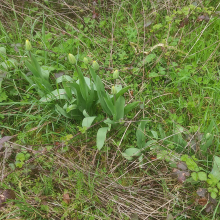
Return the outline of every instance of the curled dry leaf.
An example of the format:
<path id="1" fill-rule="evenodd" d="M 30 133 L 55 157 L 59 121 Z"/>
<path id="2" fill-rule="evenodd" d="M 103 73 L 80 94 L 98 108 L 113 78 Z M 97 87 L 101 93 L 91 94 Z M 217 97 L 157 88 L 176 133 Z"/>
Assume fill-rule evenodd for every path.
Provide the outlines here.
<path id="1" fill-rule="evenodd" d="M 200 198 L 198 201 L 198 204 L 204 206 L 206 205 L 208 201 L 207 198 L 203 197 L 204 198 Z"/>
<path id="2" fill-rule="evenodd" d="M 13 190 L 9 189 L 3 190 L 5 189 L 0 189 L 0 208 L 6 206 L 6 201 L 9 199 L 14 199 L 16 198 L 15 194 Z"/>
<path id="3" fill-rule="evenodd" d="M 202 15 L 198 17 L 197 20 L 199 22 L 203 21 L 203 20 L 207 22 L 210 20 L 209 16 L 207 15 Z"/>
<path id="4" fill-rule="evenodd" d="M 187 176 L 188 178 L 190 175 L 190 173 L 186 171 L 181 171 L 178 169 L 174 168 L 173 171 L 172 177 L 173 175 L 173 177 L 177 177 L 177 180 L 181 183 L 185 182 Z"/>
<path id="5" fill-rule="evenodd" d="M 64 201 L 67 205 L 68 204 L 72 201 L 71 200 L 68 193 L 64 193 L 63 196 L 63 203 Z"/>
<path id="6" fill-rule="evenodd" d="M 180 22 L 179 27 L 180 28 L 181 28 L 188 24 L 189 23 L 189 19 L 187 18 L 185 18 Z"/>

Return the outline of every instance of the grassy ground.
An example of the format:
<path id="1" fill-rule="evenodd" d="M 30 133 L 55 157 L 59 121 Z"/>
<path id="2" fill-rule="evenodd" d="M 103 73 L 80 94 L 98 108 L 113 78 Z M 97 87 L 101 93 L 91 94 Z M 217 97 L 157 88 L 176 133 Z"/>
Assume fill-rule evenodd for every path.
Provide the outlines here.
<path id="1" fill-rule="evenodd" d="M 219 68 L 220 24 L 219 1 L 144 1 L 140 0 L 122 1 L 103 0 L 74 2 L 70 1 L 24 1 L 0 0 L 1 5 L 0 10 L 0 116 L 1 192 L 10 188 L 16 195 L 16 199 L 5 204 L 0 198 L 0 219 L 168 219 L 220 219 L 219 200 L 220 177 L 219 121 L 220 75 Z M 86 131 L 82 124 L 82 119 L 75 117 L 69 117 L 57 108 L 56 104 L 63 107 L 65 99 L 41 103 L 41 94 L 35 85 L 31 86 L 27 79 L 33 77 L 26 63 L 31 57 L 24 47 L 26 38 L 30 41 L 33 47 L 31 51 L 39 64 L 49 75 L 49 81 L 54 90 L 59 89 L 55 79 L 62 75 L 69 75 L 75 81 L 79 79 L 79 74 L 69 62 L 67 56 L 70 53 L 76 56 L 77 62 L 85 76 L 89 76 L 88 68 L 83 61 L 84 57 L 98 62 L 100 67 L 97 73 L 103 81 L 105 90 L 110 93 L 113 85 L 129 86 L 129 90 L 124 95 L 126 104 L 138 101 L 139 105 L 126 115 L 120 123 L 113 124 L 102 149 L 97 149 L 96 137 L 98 129 L 107 125 L 103 121 L 108 117 L 99 102 L 93 110 L 95 121 Z M 141 150 L 140 154 L 129 156 L 127 152 L 133 148 Z M 113 71 L 119 69 L 119 79 L 113 79 Z"/>

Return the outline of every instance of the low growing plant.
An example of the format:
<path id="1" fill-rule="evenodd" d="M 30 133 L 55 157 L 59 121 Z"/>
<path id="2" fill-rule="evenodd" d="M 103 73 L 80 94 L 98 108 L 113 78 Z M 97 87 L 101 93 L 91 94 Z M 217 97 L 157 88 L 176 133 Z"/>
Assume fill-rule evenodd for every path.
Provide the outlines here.
<path id="1" fill-rule="evenodd" d="M 103 122 L 109 126 L 107 127 L 103 127 L 98 130 L 97 137 L 97 146 L 99 150 L 103 147 L 107 131 L 111 130 L 111 126 L 121 122 L 128 113 L 140 103 L 137 101 L 126 105 L 123 94 L 128 91 L 129 87 L 122 88 L 121 85 L 112 86 L 111 93 L 107 92 L 103 83 L 99 76 L 95 72 L 99 70 L 99 64 L 94 60 L 91 67 L 87 57 L 82 60 L 89 70 L 89 78 L 83 75 L 82 71 L 77 64 L 76 58 L 71 54 L 68 55 L 68 60 L 75 68 L 78 74 L 78 79 L 76 82 L 70 75 L 63 75 L 56 79 L 56 85 L 57 89 L 53 90 L 53 86 L 49 79 L 49 71 L 45 72 L 40 66 L 33 54 L 29 51 L 32 49 L 30 42 L 26 39 L 26 50 L 28 51 L 31 62 L 26 62 L 26 65 L 33 75 L 28 77 L 22 72 L 22 77 L 28 81 L 30 85 L 36 89 L 41 97 L 40 102 L 46 102 L 50 103 L 56 100 L 64 100 L 64 105 L 55 104 L 56 110 L 65 117 L 77 119 L 85 117 L 82 122 L 82 127 L 89 128 L 96 117 L 97 116 L 89 116 L 96 114 L 98 110 L 98 105 L 100 105 L 103 111 L 107 114 L 108 118 Z M 118 78 L 119 74 L 118 70 L 116 70 L 113 75 L 114 79 Z M 63 89 L 59 88 L 60 83 L 62 83 Z"/>

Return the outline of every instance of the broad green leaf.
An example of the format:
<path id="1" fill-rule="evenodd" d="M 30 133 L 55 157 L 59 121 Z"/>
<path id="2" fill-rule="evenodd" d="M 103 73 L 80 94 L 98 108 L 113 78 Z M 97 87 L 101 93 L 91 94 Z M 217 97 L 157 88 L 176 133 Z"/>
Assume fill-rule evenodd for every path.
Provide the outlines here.
<path id="1" fill-rule="evenodd" d="M 212 199 L 216 199 L 217 195 L 217 193 L 215 192 L 211 192 L 211 195 Z"/>
<path id="2" fill-rule="evenodd" d="M 77 99 L 77 105 L 80 111 L 83 112 L 83 110 L 87 109 L 86 108 L 86 100 L 83 99 L 85 98 L 83 98 L 78 84 L 74 82 L 72 82 L 71 85 L 72 91 L 74 91 L 76 99 Z"/>
<path id="3" fill-rule="evenodd" d="M 102 95 L 106 94 L 104 85 L 99 76 L 98 77 L 97 75 L 95 84 L 98 92 L 99 91 L 100 91 Z"/>
<path id="4" fill-rule="evenodd" d="M 91 89 L 91 85 L 93 85 L 93 89 L 96 91 L 97 90 L 95 85 L 91 79 L 87 77 L 84 77 L 84 79 L 89 89 Z M 76 83 L 79 84 L 79 80 L 77 80 Z"/>
<path id="5" fill-rule="evenodd" d="M 48 80 L 49 79 L 49 75 L 50 71 L 41 67 L 41 73 L 44 79 Z"/>
<path id="6" fill-rule="evenodd" d="M 141 150 L 137 148 L 128 148 L 128 150 L 127 148 L 123 154 L 122 152 L 122 156 L 123 156 L 128 160 L 132 160 L 134 156 L 139 157 L 141 154 Z"/>
<path id="7" fill-rule="evenodd" d="M 93 114 L 94 111 L 95 113 L 95 108 L 96 108 L 95 106 L 98 102 L 98 98 L 97 93 L 94 89 L 94 85 L 92 83 L 91 86 L 91 90 L 89 90 L 88 96 L 88 100 L 86 102 L 86 107 L 87 111 L 91 114 Z"/>
<path id="8" fill-rule="evenodd" d="M 73 78 L 67 75 L 63 75 L 59 77 L 56 79 L 56 82 L 57 84 L 63 82 L 64 81 L 73 82 Z"/>
<path id="9" fill-rule="evenodd" d="M 18 64 L 17 60 L 13 59 L 14 58 L 10 58 L 6 61 L 9 68 L 16 67 Z"/>
<path id="10" fill-rule="evenodd" d="M 128 86 L 124 88 L 123 88 L 119 91 L 117 91 L 116 96 L 115 94 L 116 100 L 126 92 L 128 91 L 130 87 Z M 113 99 L 113 98 L 112 97 L 112 99 Z"/>
<path id="11" fill-rule="evenodd" d="M 158 139 L 158 135 L 156 131 L 151 130 L 151 132 L 154 138 L 157 139 Z"/>
<path id="12" fill-rule="evenodd" d="M 109 127 L 102 127 L 104 128 L 100 128 L 97 133 L 97 146 L 98 150 L 101 150 L 103 146 L 106 139 L 106 135 L 108 130 L 109 130 Z"/>
<path id="13" fill-rule="evenodd" d="M 198 181 L 199 177 L 198 179 L 198 174 L 196 172 L 192 172 L 191 175 L 193 179 L 193 180 Z"/>
<path id="14" fill-rule="evenodd" d="M 145 136 L 146 138 L 145 131 L 145 126 L 147 122 L 148 121 L 141 121 L 139 124 L 139 125 L 136 132 L 137 141 L 137 145 L 139 149 L 141 149 L 145 147 Z"/>
<path id="15" fill-rule="evenodd" d="M 203 172 L 198 172 L 198 179 L 201 181 L 207 181 L 207 173 Z"/>
<path id="16" fill-rule="evenodd" d="M 85 100 L 89 99 L 88 98 L 88 87 L 86 83 L 83 75 L 80 68 L 77 66 L 76 67 L 78 73 L 79 81 L 80 90 L 82 95 Z"/>
<path id="17" fill-rule="evenodd" d="M 57 104 L 55 106 L 57 111 L 62 115 L 68 118 L 71 118 L 70 114 L 68 113 L 62 108 Z"/>
<path id="18" fill-rule="evenodd" d="M 48 94 L 53 91 L 52 84 L 51 86 L 50 82 L 42 78 L 32 77 L 34 78 L 32 78 L 37 86 L 41 91 L 42 92 L 46 94 Z"/>
<path id="19" fill-rule="evenodd" d="M 2 62 L 1 65 L 6 71 L 8 68 L 7 64 L 5 63 L 7 62 Z"/>
<path id="20" fill-rule="evenodd" d="M 146 143 L 144 148 L 146 148 L 158 142 L 156 141 L 158 140 L 151 140 Z"/>
<path id="21" fill-rule="evenodd" d="M 75 104 L 73 104 L 71 105 L 66 108 L 66 112 L 68 113 L 73 110 L 76 109 L 77 109 L 77 105 Z"/>
<path id="22" fill-rule="evenodd" d="M 63 99 L 68 100 L 68 98 L 66 94 L 66 91 L 63 89 L 57 89 L 59 90 L 55 90 L 49 94 L 48 94 L 40 99 L 39 101 L 42 102 L 49 102 L 53 100 L 58 100 Z"/>
<path id="23" fill-rule="evenodd" d="M 125 104 L 125 100 L 122 96 L 117 99 L 119 100 L 117 100 L 115 105 L 116 109 L 116 120 L 118 121 L 120 119 L 124 118 L 124 110 Z"/>
<path id="24" fill-rule="evenodd" d="M 40 78 L 42 74 L 40 73 L 42 72 L 38 72 L 36 68 L 30 63 L 26 61 L 25 63 L 27 67 L 32 73 L 35 77 Z"/>
<path id="25" fill-rule="evenodd" d="M 104 119 L 104 123 L 108 125 L 115 124 L 115 121 L 111 120 L 108 118 L 105 120 Z"/>
<path id="26" fill-rule="evenodd" d="M 216 179 L 220 180 L 220 157 L 216 156 L 214 156 L 213 164 L 213 168 L 212 169 L 211 174 L 213 174 L 213 175 Z"/>
<path id="27" fill-rule="evenodd" d="M 107 106 L 111 113 L 111 115 L 115 117 L 115 107 L 112 102 L 110 98 L 109 100 L 107 97 L 104 97 L 104 100 Z"/>
<path id="28" fill-rule="evenodd" d="M 88 113 L 87 114 L 86 110 L 83 110 L 83 115 L 86 117 L 90 117 Z"/>
<path id="29" fill-rule="evenodd" d="M 47 75 L 43 75 L 41 71 L 41 68 L 38 62 L 35 57 L 32 53 L 30 53 L 31 61 L 32 61 L 31 64 L 36 70 L 40 76 L 41 78 L 42 76 L 45 80 L 49 80 L 48 79 L 49 76 Z"/>
<path id="30" fill-rule="evenodd" d="M 204 137 L 203 140 L 204 138 L 204 144 L 201 144 L 200 147 L 203 152 L 206 153 L 208 148 L 212 145 L 214 137 L 215 136 L 211 134 L 209 133 L 207 134 L 210 134 L 210 135 L 208 139 Z"/>
<path id="31" fill-rule="evenodd" d="M 0 53 L 2 56 L 6 56 L 6 51 L 5 47 L 0 47 Z"/>
<path id="32" fill-rule="evenodd" d="M 27 81 L 30 85 L 35 87 L 34 83 L 31 79 L 30 77 L 26 76 L 27 75 L 22 72 L 20 72 L 22 77 Z"/>
<path id="33" fill-rule="evenodd" d="M 101 104 L 103 111 L 109 115 L 113 115 L 112 114 L 105 101 L 105 98 L 107 98 L 107 95 L 105 91 L 104 86 L 100 78 L 97 75 L 96 80 L 96 84 L 95 82 L 96 87 L 99 100 L 100 105 Z"/>
<path id="34" fill-rule="evenodd" d="M 64 81 L 62 82 L 65 92 L 66 90 L 66 94 L 69 100 L 72 100 L 73 96 L 72 97 L 72 92 L 71 83 Z"/>
<path id="35" fill-rule="evenodd" d="M 135 102 L 137 101 L 133 102 L 125 106 L 124 113 L 124 115 L 126 115 L 133 109 L 139 105 L 139 102 Z"/>
<path id="36" fill-rule="evenodd" d="M 159 128 L 160 136 L 163 140 L 166 136 L 165 133 L 161 125 L 159 123 Z"/>
<path id="37" fill-rule="evenodd" d="M 89 128 L 96 117 L 97 116 L 92 116 L 94 117 L 87 117 L 83 119 L 82 123 L 82 127 L 84 127 Z"/>
<path id="38" fill-rule="evenodd" d="M 95 84 L 96 85 L 97 74 L 95 72 L 93 68 L 89 67 L 90 73 L 92 77 Z"/>

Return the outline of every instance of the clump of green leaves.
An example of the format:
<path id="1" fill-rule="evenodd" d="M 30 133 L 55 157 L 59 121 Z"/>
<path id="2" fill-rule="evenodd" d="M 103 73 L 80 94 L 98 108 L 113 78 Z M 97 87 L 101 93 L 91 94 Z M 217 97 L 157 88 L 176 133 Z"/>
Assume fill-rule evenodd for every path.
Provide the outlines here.
<path id="1" fill-rule="evenodd" d="M 23 166 L 25 161 L 29 159 L 31 155 L 25 151 L 23 151 L 19 153 L 16 155 L 16 162 L 15 163 L 16 167 L 21 168 L 23 167 L 21 166 Z"/>
<path id="2" fill-rule="evenodd" d="M 90 127 L 96 116 L 90 116 L 97 113 L 98 105 L 100 105 L 102 109 L 109 117 L 109 118 L 103 122 L 109 126 L 107 127 L 103 127 L 98 130 L 97 137 L 97 147 L 99 150 L 103 147 L 107 131 L 111 130 L 111 126 L 122 122 L 123 118 L 134 108 L 140 103 L 138 102 L 133 102 L 127 105 L 125 103 L 124 93 L 128 91 L 129 87 L 122 88 L 121 85 L 112 86 L 111 94 L 107 92 L 103 83 L 99 76 L 95 72 L 99 70 L 99 64 L 94 60 L 91 67 L 87 58 L 84 57 L 83 61 L 89 70 L 89 78 L 84 76 L 81 69 L 77 64 L 77 61 L 74 55 L 70 54 L 68 56 L 68 60 L 75 68 L 78 75 L 78 80 L 76 81 L 68 75 L 59 76 L 56 80 L 56 85 L 57 89 L 54 91 L 52 85 L 49 80 L 49 72 L 42 71 L 42 69 L 34 56 L 30 51 L 31 49 L 30 42 L 26 43 L 26 48 L 28 48 L 29 56 L 32 62 L 26 62 L 26 65 L 33 75 L 32 77 L 27 77 L 23 72 L 22 75 L 29 83 L 29 84 L 37 89 L 38 93 L 41 97 L 40 102 L 51 102 L 55 100 L 64 100 L 64 103 L 61 107 L 59 104 L 55 104 L 55 108 L 59 113 L 68 118 L 81 119 L 85 117 L 82 123 L 82 128 L 86 128 Z M 117 69 L 113 78 L 115 79 L 116 74 L 118 78 L 118 72 Z M 60 83 L 62 83 L 63 89 L 59 88 Z"/>

